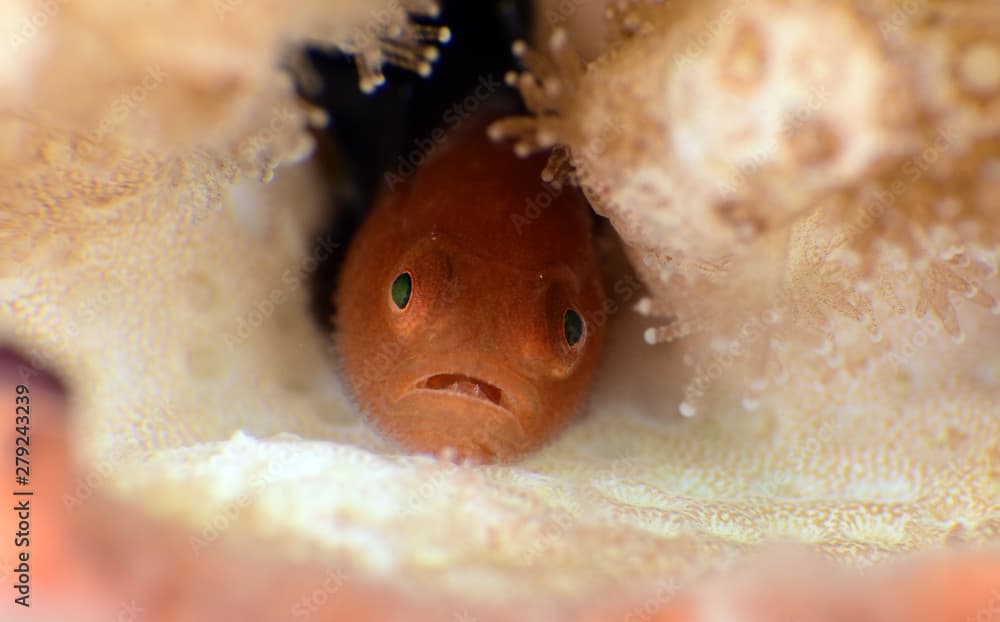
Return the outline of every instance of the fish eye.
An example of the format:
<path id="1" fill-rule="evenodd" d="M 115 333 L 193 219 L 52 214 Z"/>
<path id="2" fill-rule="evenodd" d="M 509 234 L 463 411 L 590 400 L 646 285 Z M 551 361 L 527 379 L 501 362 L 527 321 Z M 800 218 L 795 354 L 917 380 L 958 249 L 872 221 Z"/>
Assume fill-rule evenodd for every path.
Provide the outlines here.
<path id="1" fill-rule="evenodd" d="M 390 294 L 391 298 L 394 304 L 401 310 L 406 308 L 410 300 L 412 289 L 412 277 L 408 272 L 404 272 L 395 277 L 391 285 Z"/>
<path id="2" fill-rule="evenodd" d="M 577 312 L 572 309 L 567 309 L 564 314 L 563 323 L 564 336 L 568 345 L 573 346 L 577 344 L 583 336 L 585 328 L 583 319 Z"/>

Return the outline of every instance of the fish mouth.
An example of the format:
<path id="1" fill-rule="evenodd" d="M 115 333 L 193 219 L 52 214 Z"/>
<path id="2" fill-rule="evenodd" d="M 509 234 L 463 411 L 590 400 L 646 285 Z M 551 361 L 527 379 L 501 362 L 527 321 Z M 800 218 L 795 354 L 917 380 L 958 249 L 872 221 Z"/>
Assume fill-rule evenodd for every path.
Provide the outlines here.
<path id="1" fill-rule="evenodd" d="M 412 387 L 411 391 L 431 392 L 479 401 L 493 406 L 508 412 L 512 412 L 510 399 L 507 393 L 499 387 L 481 378 L 459 373 L 438 373 L 420 379 Z"/>

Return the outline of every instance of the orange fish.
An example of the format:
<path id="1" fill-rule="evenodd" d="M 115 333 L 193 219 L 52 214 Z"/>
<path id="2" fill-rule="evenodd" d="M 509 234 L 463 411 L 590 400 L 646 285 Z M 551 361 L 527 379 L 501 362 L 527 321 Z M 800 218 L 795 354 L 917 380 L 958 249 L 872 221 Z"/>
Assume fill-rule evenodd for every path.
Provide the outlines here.
<path id="1" fill-rule="evenodd" d="M 606 298 L 592 240 L 592 222 L 587 203 L 576 189 L 557 190 L 539 181 L 545 156 L 519 160 L 507 146 L 491 143 L 485 131 L 486 114 L 432 148 L 409 178 L 384 190 L 348 252 L 337 298 L 337 341 L 345 377 L 362 411 L 381 433 L 411 451 L 450 455 L 453 459 L 489 462 L 513 460 L 549 441 L 576 412 L 596 370 L 605 334 L 603 321 L 588 321 L 599 316 Z"/>

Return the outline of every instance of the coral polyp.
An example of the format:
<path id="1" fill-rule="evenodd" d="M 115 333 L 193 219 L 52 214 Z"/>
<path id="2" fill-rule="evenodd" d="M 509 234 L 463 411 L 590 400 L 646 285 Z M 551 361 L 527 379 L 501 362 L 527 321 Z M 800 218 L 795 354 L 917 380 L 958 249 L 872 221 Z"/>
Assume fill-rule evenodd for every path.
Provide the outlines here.
<path id="1" fill-rule="evenodd" d="M 521 152 L 558 144 L 560 156 L 551 160 L 548 174 L 562 173 L 581 185 L 597 211 L 610 217 L 653 296 L 641 310 L 668 318 L 669 324 L 646 334 L 654 343 L 706 331 L 715 340 L 733 338 L 735 327 L 773 307 L 782 309 L 779 335 L 790 343 L 845 341 L 844 320 L 862 325 L 861 351 L 882 340 L 882 321 L 894 315 L 934 316 L 956 342 L 963 337 L 952 295 L 992 311 L 1000 246 L 998 175 L 1000 80 L 1000 10 L 995 3 L 810 2 L 622 2 L 609 11 L 617 34 L 604 54 L 586 66 L 569 51 L 565 33 L 556 32 L 548 44 L 549 63 L 541 52 L 523 53 L 528 70 L 515 79 L 535 117 L 496 124 L 494 136 L 515 138 Z M 770 339 L 761 339 L 759 348 L 770 349 Z"/>

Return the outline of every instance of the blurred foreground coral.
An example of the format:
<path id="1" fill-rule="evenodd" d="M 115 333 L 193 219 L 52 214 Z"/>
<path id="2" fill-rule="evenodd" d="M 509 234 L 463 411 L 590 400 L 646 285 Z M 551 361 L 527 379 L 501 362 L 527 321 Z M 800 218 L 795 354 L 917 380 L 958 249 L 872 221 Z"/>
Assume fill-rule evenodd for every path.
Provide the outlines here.
<path id="1" fill-rule="evenodd" d="M 506 606 L 532 607 L 539 619 L 711 619 L 730 613 L 736 619 L 964 619 L 995 606 L 997 561 L 980 553 L 997 545 L 1000 378 L 996 311 L 1000 186 L 1000 12 L 994 1 L 614 2 L 611 47 L 583 49 L 594 60 L 584 67 L 568 41 L 585 39 L 583 13 L 603 13 L 601 2 L 554 2 L 538 6 L 553 45 L 520 49 L 533 72 L 517 79 L 536 117 L 507 122 L 500 133 L 521 139 L 520 151 L 561 144 L 549 173 L 577 181 L 622 235 L 651 295 L 617 287 L 611 351 L 588 410 L 565 436 L 519 466 L 461 467 L 397 453 L 360 422 L 338 387 L 327 339 L 308 317 L 306 281 L 335 242 L 309 237 L 324 208 L 326 185 L 311 167 L 305 123 L 322 119 L 297 100 L 283 67 L 294 67 L 296 47 L 306 40 L 359 52 L 363 86 L 374 87 L 382 59 L 421 70 L 425 46 L 406 13 L 432 13 L 430 2 L 145 2 L 13 0 L 0 7 L 0 26 L 11 52 L 0 64 L 0 335 L 36 368 L 50 369 L 66 382 L 72 441 L 49 454 L 77 454 L 78 468 L 40 480 L 62 502 L 38 507 L 51 523 L 38 547 L 89 540 L 113 562 L 145 558 L 192 578 L 147 599 L 164 620 L 208 579 L 221 595 L 237 577 L 267 593 L 281 563 L 308 588 L 321 568 L 346 568 L 358 580 L 344 593 L 389 616 L 388 602 L 420 594 L 444 605 L 447 619 L 486 619 Z M 800 560 L 755 562 L 731 579 L 710 574 L 776 542 L 790 541 L 849 567 L 864 567 L 907 553 L 958 547 L 966 554 L 880 574 L 871 582 Z M 111 527 L 87 523 L 76 539 L 57 534 L 102 513 L 125 516 L 139 544 L 115 549 Z M 752 579 L 764 567 L 787 590 L 761 614 L 776 585 Z M 628 309 L 636 306 L 666 321 L 650 333 Z M 246 553 L 262 546 L 280 558 L 271 566 Z M 263 616 L 282 610 L 245 603 L 241 611 Z M 830 581 L 796 581 L 805 565 Z M 686 337 L 677 348 L 646 345 L 650 342 Z M 710 576 L 673 599 L 679 588 L 705 572 Z M 458 603 L 471 601 L 488 613 L 473 615 Z M 236 570 L 258 566 L 252 582 Z M 616 594 L 605 607 L 592 594 Z"/>

